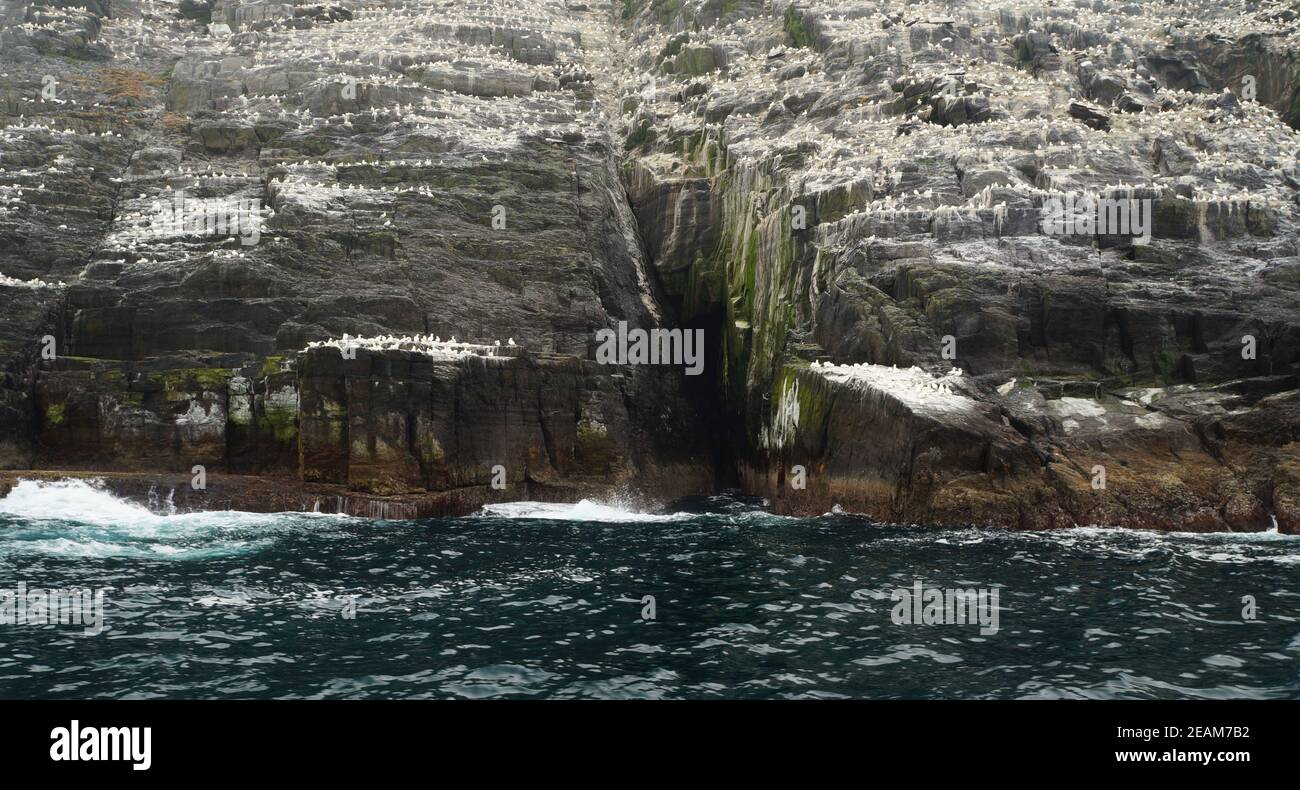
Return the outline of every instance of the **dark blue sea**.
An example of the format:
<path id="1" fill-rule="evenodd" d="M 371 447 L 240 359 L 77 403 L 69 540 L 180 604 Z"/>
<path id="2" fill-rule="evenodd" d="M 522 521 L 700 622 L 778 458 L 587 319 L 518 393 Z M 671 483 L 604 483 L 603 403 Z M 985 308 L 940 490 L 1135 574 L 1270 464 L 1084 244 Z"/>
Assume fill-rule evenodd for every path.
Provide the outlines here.
<path id="1" fill-rule="evenodd" d="M 79 589 L 103 591 L 103 629 L 92 635 L 80 624 L 0 623 L 0 698 L 1300 698 L 1300 537 L 1275 534 L 1169 534 L 1090 527 L 1038 533 L 884 525 L 846 514 L 790 519 L 765 512 L 760 501 L 723 496 L 677 504 L 660 513 L 638 513 L 617 505 L 514 503 L 455 520 L 379 521 L 329 515 L 220 512 L 169 515 L 122 501 L 84 482 L 22 483 L 0 503 L 0 592 Z M 983 634 L 978 624 L 897 624 L 894 595 L 916 586 L 997 591 L 997 631 Z"/>

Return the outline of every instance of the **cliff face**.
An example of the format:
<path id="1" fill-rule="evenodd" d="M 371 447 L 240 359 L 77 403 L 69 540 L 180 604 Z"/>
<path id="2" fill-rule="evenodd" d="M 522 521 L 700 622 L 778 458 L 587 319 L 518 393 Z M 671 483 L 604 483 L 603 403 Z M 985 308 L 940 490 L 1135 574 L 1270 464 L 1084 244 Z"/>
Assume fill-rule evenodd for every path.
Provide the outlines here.
<path id="1" fill-rule="evenodd" d="M 618 175 L 619 157 L 596 80 L 613 32 L 609 10 L 551 4 L 166 2 L 89 3 L 55 0 L 6 6 L 0 92 L 8 97 L 0 148 L 0 297 L 8 307 L 0 327 L 5 360 L 0 464 L 8 468 L 157 471 L 273 476 L 303 487 L 303 506 L 314 506 L 322 491 L 351 496 L 349 508 L 366 513 L 373 498 L 404 497 L 422 512 L 463 511 L 485 500 L 652 493 L 659 499 L 711 490 L 715 465 L 705 415 L 686 399 L 680 370 L 664 367 L 615 368 L 592 361 L 593 334 L 602 327 L 665 325 Z M 355 349 L 306 347 L 343 337 L 429 336 L 444 345 L 433 355 L 380 341 Z"/>
<path id="2" fill-rule="evenodd" d="M 662 501 L 734 479 L 784 512 L 821 513 L 836 505 L 891 520 L 1039 527 L 1097 523 L 1170 529 L 1300 529 L 1300 261 L 1295 217 L 1300 90 L 1295 15 L 1276 4 L 1190 4 L 1176 10 L 1102 1 L 1047 8 L 1020 2 L 886 4 L 853 0 L 628 0 L 603 2 L 334 2 L 23 0 L 0 10 L 0 469 L 106 471 L 125 490 L 152 476 L 185 484 L 200 465 L 215 481 L 182 497 L 186 506 L 317 507 L 372 514 L 460 513 L 489 500 L 624 495 Z M 684 377 L 680 367 L 599 364 L 595 333 L 619 325 L 703 329 L 709 345 L 704 377 Z"/>
<path id="3" fill-rule="evenodd" d="M 754 2 L 629 0 L 622 11 L 635 40 L 623 72 L 628 156 L 624 173 L 654 267 L 686 320 L 706 323 L 723 336 L 719 390 L 744 485 L 789 513 L 822 513 L 832 504 L 893 520 L 1040 527 L 1098 523 L 1180 529 L 1264 529 L 1276 518 L 1284 532 L 1300 529 L 1298 382 L 1297 138 L 1296 15 L 1277 4 L 1185 3 L 1175 10 L 1149 4 L 887 3 L 817 0 Z"/>

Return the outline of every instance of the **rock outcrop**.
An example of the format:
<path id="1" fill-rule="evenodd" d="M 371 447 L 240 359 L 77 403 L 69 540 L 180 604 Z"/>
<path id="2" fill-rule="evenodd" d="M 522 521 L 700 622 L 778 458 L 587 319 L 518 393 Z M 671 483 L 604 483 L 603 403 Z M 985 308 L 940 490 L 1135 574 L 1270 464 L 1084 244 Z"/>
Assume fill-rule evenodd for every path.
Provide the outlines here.
<path id="1" fill-rule="evenodd" d="M 862 0 L 716 0 L 331 2 L 20 0 L 0 12 L 0 468 L 95 475 L 132 494 L 211 473 L 213 495 L 187 489 L 183 506 L 301 507 L 404 516 L 466 512 L 489 500 L 623 495 L 657 502 L 735 482 L 785 512 L 819 514 L 836 506 L 893 521 L 1034 528 L 1096 523 L 1166 529 L 1300 531 L 1300 117 L 1299 18 L 1282 3 L 1195 2 L 1171 8 L 1098 0 L 1049 7 L 1025 2 L 892 4 Z M 690 377 L 678 366 L 601 364 L 596 333 L 619 326 L 704 331 L 707 375 Z"/>
<path id="2" fill-rule="evenodd" d="M 838 0 L 676 3 L 629 0 L 623 12 L 635 44 L 624 63 L 625 178 L 654 267 L 685 321 L 711 326 L 723 338 L 718 386 L 743 484 L 787 512 L 816 514 L 836 505 L 894 521 L 1045 527 L 1092 524 L 1202 530 L 1300 529 L 1296 482 L 1300 312 L 1295 121 L 1297 19 L 1280 4 L 1195 3 L 1172 9 L 1112 2 L 892 4 Z M 711 55 L 684 71 L 680 53 L 708 50 Z"/>
<path id="3" fill-rule="evenodd" d="M 265 475 L 304 495 L 333 485 L 352 495 L 350 510 L 368 513 L 368 499 L 461 503 L 417 510 L 453 513 L 493 499 L 560 498 L 577 493 L 665 500 L 715 487 L 709 412 L 688 399 L 680 368 L 599 366 L 593 359 L 594 332 L 625 322 L 634 328 L 671 325 L 647 268 L 619 175 L 621 149 L 594 79 L 614 40 L 609 10 L 551 4 L 168 2 L 86 3 L 54 0 L 6 10 L 0 92 L 9 96 L 0 146 L 0 296 L 6 306 L 0 337 L 7 367 L 0 395 L 0 465 L 11 468 Z M 458 341 L 463 353 L 433 355 L 374 345 L 353 352 L 308 344 L 344 336 L 378 338 L 419 335 Z M 486 357 L 463 349 L 501 342 L 510 352 Z"/>

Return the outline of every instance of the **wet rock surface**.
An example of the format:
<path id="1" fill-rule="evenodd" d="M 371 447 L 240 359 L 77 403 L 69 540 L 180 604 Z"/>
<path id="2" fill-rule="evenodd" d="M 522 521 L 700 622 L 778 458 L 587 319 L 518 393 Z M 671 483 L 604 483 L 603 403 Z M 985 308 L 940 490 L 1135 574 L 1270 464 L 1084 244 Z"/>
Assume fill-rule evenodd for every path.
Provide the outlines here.
<path id="1" fill-rule="evenodd" d="M 196 464 L 228 483 L 222 498 L 188 489 L 184 505 L 341 509 L 365 515 L 459 513 L 493 500 L 623 494 L 660 502 L 734 480 L 787 513 L 822 513 L 836 506 L 893 521 L 1044 527 L 1094 523 L 1169 529 L 1300 531 L 1300 296 L 1297 21 L 1280 3 L 915 3 L 902 6 L 853 0 L 624 0 L 618 3 L 22 0 L 0 11 L 0 469 L 113 473 L 120 489 L 187 482 Z M 707 376 L 688 378 L 679 367 L 599 365 L 594 333 L 618 324 L 703 329 L 708 342 Z M 470 344 L 454 354 L 416 352 L 382 338 L 430 336 Z M 348 355 L 320 342 L 345 336 L 381 339 Z"/>

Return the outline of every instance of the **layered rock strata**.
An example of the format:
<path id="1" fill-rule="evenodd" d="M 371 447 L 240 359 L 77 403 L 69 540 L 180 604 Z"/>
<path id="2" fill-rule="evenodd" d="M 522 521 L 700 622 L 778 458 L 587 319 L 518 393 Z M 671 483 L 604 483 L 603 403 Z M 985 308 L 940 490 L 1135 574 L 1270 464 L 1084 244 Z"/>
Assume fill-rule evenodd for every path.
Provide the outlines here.
<path id="1" fill-rule="evenodd" d="M 707 416 L 687 399 L 680 369 L 597 365 L 590 350 L 600 328 L 671 326 L 650 278 L 618 173 L 620 150 L 593 74 L 608 56 L 614 31 L 608 9 L 545 3 L 351 2 L 332 4 L 241 2 L 90 2 L 49 0 L 19 3 L 1 19 L 0 94 L 8 97 L 0 138 L 0 333 L 7 368 L 0 395 L 0 465 L 10 469 L 159 472 L 268 476 L 292 492 L 339 486 L 363 514 L 372 500 L 416 502 L 420 513 L 464 511 L 492 499 L 653 496 L 655 501 L 713 489 L 715 465 Z M 426 353 L 374 345 L 353 353 L 309 344 L 343 336 L 459 338 L 460 353 Z M 509 354 L 485 356 L 464 349 L 508 341 Z"/>
<path id="2" fill-rule="evenodd" d="M 411 515 L 465 512 L 493 499 L 631 495 L 660 502 L 734 481 L 783 512 L 817 514 L 838 507 L 893 521 L 1037 528 L 1089 524 L 1194 530 L 1300 530 L 1300 283 L 1297 15 L 1280 2 L 881 3 L 862 0 L 625 0 L 606 2 L 333 2 L 22 0 L 0 11 L 0 468 L 98 474 L 125 491 L 184 481 L 201 465 L 229 503 Z M 684 377 L 679 367 L 599 364 L 595 333 L 619 325 L 697 329 L 709 339 L 704 377 Z M 186 506 L 217 506 L 190 488 Z M 322 342 L 367 337 L 355 348 Z"/>
<path id="3" fill-rule="evenodd" d="M 1043 527 L 1100 524 L 1195 530 L 1299 529 L 1297 372 L 1300 368 L 1300 261 L 1297 257 L 1297 17 L 1281 3 L 895 3 L 817 0 L 761 2 L 629 0 L 622 11 L 634 43 L 622 65 L 626 179 L 652 263 L 686 321 L 714 327 L 723 340 L 718 385 L 744 486 L 787 512 L 816 514 L 835 505 L 894 521 Z"/>

